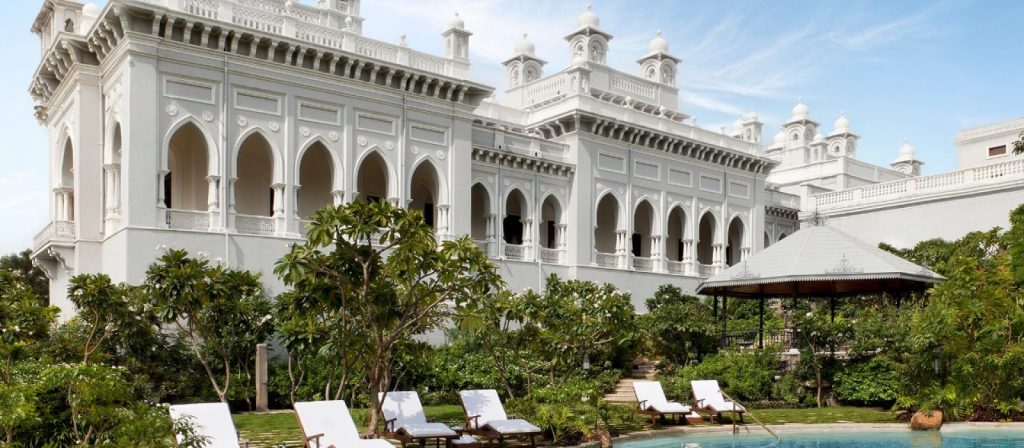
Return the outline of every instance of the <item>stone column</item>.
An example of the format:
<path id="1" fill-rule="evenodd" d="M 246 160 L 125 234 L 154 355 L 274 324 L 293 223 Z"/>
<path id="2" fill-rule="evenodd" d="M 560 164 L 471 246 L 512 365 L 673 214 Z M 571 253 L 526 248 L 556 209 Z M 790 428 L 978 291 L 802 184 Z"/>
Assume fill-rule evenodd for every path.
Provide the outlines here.
<path id="1" fill-rule="evenodd" d="M 689 275 L 693 275 L 694 271 L 694 266 L 693 251 L 694 241 L 691 239 L 684 239 L 683 242 L 683 255 L 682 253 L 683 270 L 684 274 Z"/>
<path id="2" fill-rule="evenodd" d="M 345 192 L 342 190 L 333 190 L 332 193 L 333 205 L 337 206 L 344 204 L 345 200 Z"/>
<path id="3" fill-rule="evenodd" d="M 107 219 L 112 218 L 114 206 L 113 195 L 114 184 L 113 177 L 113 165 L 108 164 L 104 166 L 104 197 L 105 201 L 104 218 Z"/>
<path id="4" fill-rule="evenodd" d="M 274 218 L 275 234 L 280 235 L 288 231 L 286 226 L 287 220 L 285 213 L 284 198 L 285 184 L 278 183 L 271 185 L 274 193 L 272 208 L 272 217 Z"/>
<path id="5" fill-rule="evenodd" d="M 489 258 L 496 258 L 496 247 L 495 222 L 497 215 L 493 213 L 484 214 L 486 225 L 486 231 L 485 235 L 486 243 L 486 251 Z"/>
<path id="6" fill-rule="evenodd" d="M 748 258 L 751 252 L 751 248 L 749 247 L 743 247 L 742 249 L 741 247 L 740 260 L 739 259 L 738 262 L 742 262 Z"/>
<path id="7" fill-rule="evenodd" d="M 531 260 L 534 252 L 532 234 L 533 236 L 533 222 L 532 218 L 526 218 L 521 221 L 523 228 L 523 238 L 522 242 L 524 253 L 524 260 Z"/>
<path id="8" fill-rule="evenodd" d="M 205 178 L 208 182 L 208 207 L 210 228 L 215 229 L 220 229 L 220 215 L 219 186 L 220 176 L 212 175 Z"/>
<path id="9" fill-rule="evenodd" d="M 237 182 L 237 177 L 232 177 L 227 179 L 226 192 L 227 203 L 225 209 L 227 228 L 232 230 L 235 229 L 235 225 L 234 214 L 236 213 L 235 206 L 235 186 Z"/>
<path id="10" fill-rule="evenodd" d="M 662 243 L 662 235 L 651 235 L 651 254 L 653 271 L 658 272 L 663 272 L 664 262 L 663 257 L 664 249 Z"/>
<path id="11" fill-rule="evenodd" d="M 73 190 L 69 188 L 66 188 L 62 190 L 64 212 L 64 221 L 75 221 L 74 210 L 74 201 Z"/>
<path id="12" fill-rule="evenodd" d="M 121 213 L 121 177 L 120 164 L 113 164 L 113 212 L 115 216 L 119 216 Z"/>
<path id="13" fill-rule="evenodd" d="M 54 221 L 61 221 L 65 220 L 64 198 L 60 187 L 53 189 L 54 197 Z"/>
<path id="14" fill-rule="evenodd" d="M 448 240 L 449 230 L 449 205 L 439 205 L 436 207 L 437 213 L 435 225 L 437 229 L 437 234 L 444 240 Z"/>
<path id="15" fill-rule="evenodd" d="M 622 269 L 626 268 L 628 260 L 627 259 L 627 230 L 616 230 L 616 253 L 618 260 L 618 268 Z"/>

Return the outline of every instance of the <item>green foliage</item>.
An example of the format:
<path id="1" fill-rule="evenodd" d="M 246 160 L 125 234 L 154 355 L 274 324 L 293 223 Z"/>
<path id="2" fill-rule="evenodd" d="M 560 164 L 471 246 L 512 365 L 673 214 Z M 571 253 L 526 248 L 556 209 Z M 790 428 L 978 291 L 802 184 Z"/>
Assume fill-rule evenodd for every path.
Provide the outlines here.
<path id="1" fill-rule="evenodd" d="M 161 323 L 175 326 L 178 335 L 191 349 L 196 359 L 203 367 L 218 397 L 224 402 L 228 397 L 233 372 L 247 372 L 254 356 L 256 344 L 266 341 L 274 329 L 270 320 L 271 303 L 265 296 L 259 276 L 250 272 L 209 265 L 208 260 L 190 257 L 184 250 L 168 250 L 157 262 L 149 267 L 143 287 L 144 295 L 150 301 L 144 305 L 151 307 Z"/>
<path id="2" fill-rule="evenodd" d="M 746 352 L 730 352 L 706 356 L 701 363 L 691 365 L 665 372 L 659 378 L 667 394 L 687 403 L 692 396 L 691 381 L 698 380 L 717 379 L 723 391 L 741 402 L 767 401 L 773 397 L 773 381 L 778 369 L 778 354 L 773 350 L 757 350 Z"/>
<path id="3" fill-rule="evenodd" d="M 658 288 L 653 297 L 647 299 L 646 304 L 648 313 L 639 317 L 639 325 L 646 333 L 654 355 L 662 357 L 674 364 L 685 365 L 692 359 L 699 360 L 705 355 L 713 352 L 717 344 L 717 326 L 710 307 L 703 303 L 699 298 L 682 294 L 678 287 L 666 284 Z"/>
<path id="4" fill-rule="evenodd" d="M 1014 148 L 1012 152 L 1016 155 L 1024 154 L 1024 131 L 1020 135 L 1018 140 L 1013 143 Z"/>
<path id="5" fill-rule="evenodd" d="M 864 362 L 853 363 L 836 372 L 833 385 L 835 393 L 840 399 L 867 405 L 886 404 L 891 404 L 895 402 L 905 384 L 898 371 L 898 366 L 887 362 L 886 358 L 874 357 Z"/>
<path id="6" fill-rule="evenodd" d="M 1011 228 L 1005 233 L 1005 238 L 1008 249 L 1008 254 L 1010 258 L 1010 264 L 1014 279 L 1018 287 L 1024 287 L 1024 205 L 1020 205 L 1010 213 L 1010 220 Z M 1022 136 L 1022 140 L 1018 142 L 1020 150 L 1024 151 L 1024 136 Z"/>
<path id="7" fill-rule="evenodd" d="M 590 377 L 578 376 L 568 378 L 556 385 L 547 385 L 536 388 L 527 397 L 506 400 L 506 407 L 517 417 L 526 419 L 541 428 L 554 446 L 574 445 L 592 437 L 596 429 L 607 429 L 615 425 L 635 425 L 638 418 L 636 413 L 629 407 L 610 404 L 604 401 L 602 395 L 614 384 L 618 377 L 612 371 Z"/>
<path id="8" fill-rule="evenodd" d="M 824 386 L 829 380 L 829 373 L 834 369 L 835 357 L 833 353 L 835 349 L 853 337 L 854 331 L 852 321 L 840 314 L 833 316 L 830 307 L 823 304 L 812 304 L 807 312 L 802 314 L 798 311 L 794 317 L 794 323 L 797 330 L 801 356 L 801 362 L 808 365 L 814 374 L 813 380 L 816 387 L 815 401 L 818 407 L 822 407 Z"/>
<path id="9" fill-rule="evenodd" d="M 397 354 L 413 337 L 439 328 L 448 321 L 463 321 L 463 316 L 480 307 L 481 298 L 496 291 L 503 284 L 493 265 L 469 237 L 438 243 L 432 229 L 424 223 L 421 213 L 396 207 L 386 202 L 359 202 L 321 209 L 312 218 L 305 243 L 295 245 L 277 264 L 275 272 L 296 293 L 280 298 L 277 309 L 283 319 L 278 328 L 293 364 L 311 356 L 324 356 L 337 362 L 342 376 L 354 374 L 357 367 L 368 385 L 371 413 L 370 427 L 376 429 L 379 405 L 377 392 L 388 390 L 396 375 L 400 360 Z"/>
<path id="10" fill-rule="evenodd" d="M 6 271 L 20 278 L 29 287 L 33 290 L 35 294 L 43 304 L 48 304 L 49 298 L 49 281 L 42 269 L 34 265 L 31 260 L 31 249 L 26 249 L 16 254 L 11 254 L 0 257 L 0 271 Z"/>

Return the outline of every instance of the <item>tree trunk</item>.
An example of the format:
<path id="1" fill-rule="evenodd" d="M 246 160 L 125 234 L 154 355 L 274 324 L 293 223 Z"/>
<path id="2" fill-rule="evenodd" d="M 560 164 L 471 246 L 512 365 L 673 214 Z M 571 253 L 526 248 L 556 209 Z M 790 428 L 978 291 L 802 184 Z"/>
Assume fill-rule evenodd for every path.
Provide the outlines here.
<path id="1" fill-rule="evenodd" d="M 815 368 L 816 380 L 816 399 L 817 407 L 820 408 L 822 407 L 822 401 L 821 403 L 822 395 L 822 381 L 821 368 L 816 366 Z"/>

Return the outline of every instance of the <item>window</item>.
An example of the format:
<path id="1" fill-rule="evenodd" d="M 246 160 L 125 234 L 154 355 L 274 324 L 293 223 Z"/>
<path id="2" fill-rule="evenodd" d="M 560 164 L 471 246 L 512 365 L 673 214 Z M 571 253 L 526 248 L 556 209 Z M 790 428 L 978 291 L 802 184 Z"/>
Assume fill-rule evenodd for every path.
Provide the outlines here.
<path id="1" fill-rule="evenodd" d="M 992 147 L 988 149 L 988 157 L 993 157 L 1002 156 L 1007 154 L 1007 149 L 1006 145 L 1001 145 L 1003 146 Z"/>

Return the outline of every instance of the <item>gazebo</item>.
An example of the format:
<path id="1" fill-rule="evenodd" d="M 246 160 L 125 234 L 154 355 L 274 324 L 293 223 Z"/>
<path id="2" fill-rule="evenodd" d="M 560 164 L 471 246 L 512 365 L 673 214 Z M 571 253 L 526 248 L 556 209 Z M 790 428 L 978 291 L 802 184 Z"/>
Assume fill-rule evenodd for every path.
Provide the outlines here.
<path id="1" fill-rule="evenodd" d="M 883 293 L 900 297 L 916 292 L 922 292 L 945 279 L 941 275 L 853 237 L 828 225 L 818 224 L 803 228 L 775 244 L 702 282 L 697 289 L 697 294 L 714 296 L 716 313 L 719 296 L 724 310 L 728 297 L 760 299 L 760 315 L 758 335 L 758 348 L 764 347 L 764 318 L 765 298 L 801 298 L 808 297 L 829 299 L 833 321 L 835 310 L 835 300 L 839 298 Z M 727 319 L 723 311 L 722 316 L 723 337 L 727 329 Z"/>

